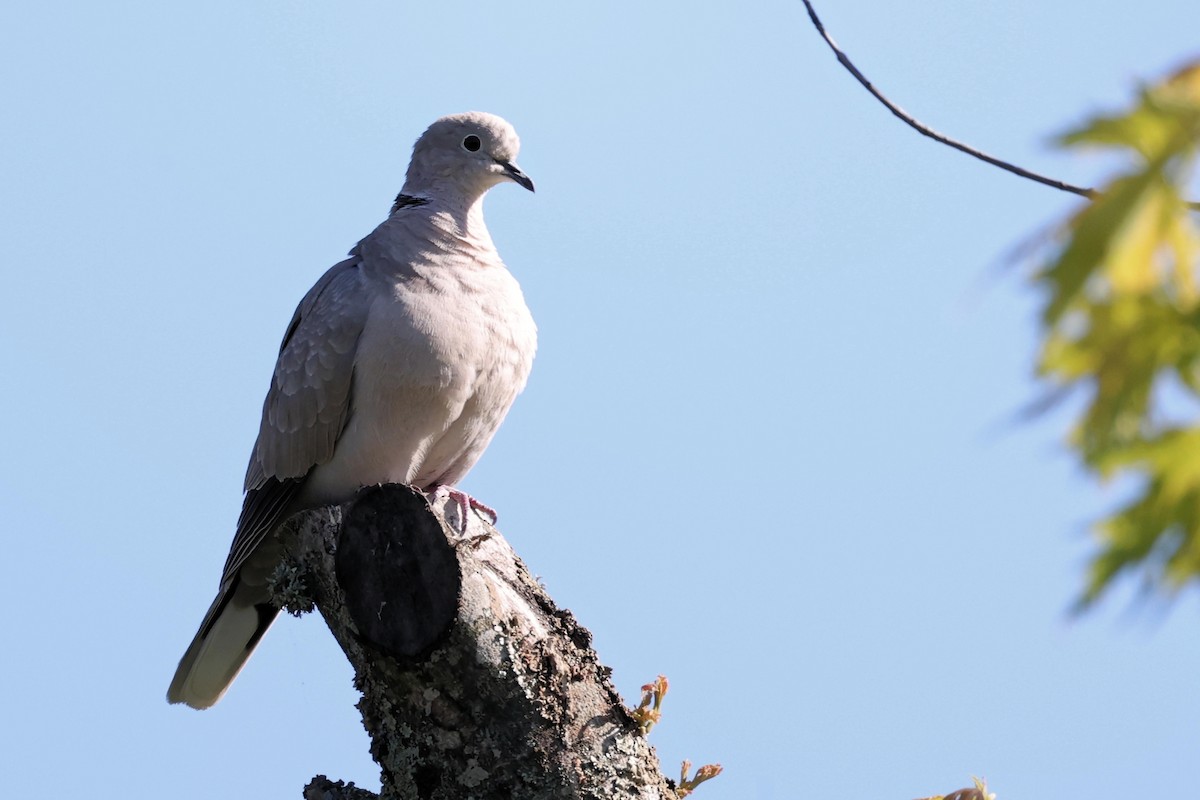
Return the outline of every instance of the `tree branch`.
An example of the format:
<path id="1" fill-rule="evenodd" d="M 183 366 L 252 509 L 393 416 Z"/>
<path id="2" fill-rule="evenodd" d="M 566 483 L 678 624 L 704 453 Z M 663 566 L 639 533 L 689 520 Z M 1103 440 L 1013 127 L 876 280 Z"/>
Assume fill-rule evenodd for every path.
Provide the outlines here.
<path id="1" fill-rule="evenodd" d="M 1027 179 L 1064 191 L 1092 199 L 1099 193 L 1094 189 L 1077 186 L 1030 171 L 951 138 L 925 125 L 909 114 L 879 91 L 839 47 L 825 28 L 810 0 L 802 0 L 816 29 L 842 65 L 857 81 L 893 114 L 921 134 L 973 157 Z M 1194 210 L 1200 210 L 1200 202 L 1188 201 L 1188 207 Z"/>
<path id="2" fill-rule="evenodd" d="M 498 532 L 473 514 L 464 537 L 456 534 L 457 505 L 438 494 L 439 514 L 431 511 L 424 496 L 406 486 L 365 488 L 350 504 L 298 514 L 280 533 L 288 557 L 272 580 L 276 601 L 295 614 L 316 605 L 355 669 L 355 685 L 363 694 L 358 706 L 371 739 L 371 753 L 381 767 L 382 797 L 392 800 L 591 799 L 676 800 L 672 784 L 662 776 L 656 756 L 626 709 L 591 646 L 591 634 L 549 598 Z M 369 797 L 319 775 L 304 791 L 313 800 Z"/>

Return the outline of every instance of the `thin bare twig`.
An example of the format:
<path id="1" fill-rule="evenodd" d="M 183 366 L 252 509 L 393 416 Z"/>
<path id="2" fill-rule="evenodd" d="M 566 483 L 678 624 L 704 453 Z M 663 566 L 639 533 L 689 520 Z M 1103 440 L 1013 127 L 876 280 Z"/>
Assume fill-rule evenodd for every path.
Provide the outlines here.
<path id="1" fill-rule="evenodd" d="M 802 0 L 814 26 L 845 69 L 881 103 L 897 117 L 921 134 L 985 162 L 1017 175 L 1054 188 L 1092 199 L 1099 194 L 1094 189 L 1077 186 L 1032 172 L 953 139 L 921 123 L 880 92 L 853 63 L 834 41 L 818 16 L 810 0 Z M 1200 202 L 1189 202 L 1188 207 L 1200 211 Z"/>

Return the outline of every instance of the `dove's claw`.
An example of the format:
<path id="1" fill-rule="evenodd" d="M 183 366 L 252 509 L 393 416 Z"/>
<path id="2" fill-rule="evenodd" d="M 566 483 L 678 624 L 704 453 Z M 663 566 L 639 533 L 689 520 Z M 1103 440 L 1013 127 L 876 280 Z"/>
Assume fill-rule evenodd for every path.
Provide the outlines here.
<path id="1" fill-rule="evenodd" d="M 452 487 L 446 486 L 441 488 L 445 488 L 448 499 L 454 503 L 457 511 L 457 531 L 460 536 L 465 536 L 468 529 L 468 512 L 473 510 L 486 518 L 490 525 L 495 525 L 498 518 L 497 512 L 489 506 L 484 504 L 462 491 Z"/>

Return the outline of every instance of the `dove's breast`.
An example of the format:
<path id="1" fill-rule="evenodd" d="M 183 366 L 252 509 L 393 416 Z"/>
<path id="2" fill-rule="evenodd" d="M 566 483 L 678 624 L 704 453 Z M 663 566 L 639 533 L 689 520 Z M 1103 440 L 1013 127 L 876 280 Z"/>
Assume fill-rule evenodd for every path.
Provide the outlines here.
<path id="1" fill-rule="evenodd" d="M 357 348 L 348 419 L 330 462 L 314 467 L 306 480 L 305 498 L 313 502 L 340 502 L 362 485 L 390 482 L 407 483 L 423 488 L 458 482 L 481 456 L 529 375 L 536 344 L 536 329 L 517 282 L 502 265 L 430 268 L 394 281 L 375 297 Z"/>

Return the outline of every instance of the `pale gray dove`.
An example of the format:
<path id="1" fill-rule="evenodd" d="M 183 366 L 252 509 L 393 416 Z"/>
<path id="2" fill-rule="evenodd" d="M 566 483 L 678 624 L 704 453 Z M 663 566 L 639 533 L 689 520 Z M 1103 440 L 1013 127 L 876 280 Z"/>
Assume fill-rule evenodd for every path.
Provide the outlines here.
<path id="1" fill-rule="evenodd" d="M 475 112 L 444 117 L 434 122 L 415 144 L 405 182 L 388 218 L 354 247 L 349 258 L 330 269 L 303 298 L 284 336 L 245 480 L 245 500 L 216 598 L 182 659 L 168 691 L 168 701 L 205 709 L 220 700 L 277 614 L 265 583 L 281 558 L 273 530 L 297 510 L 346 501 L 363 485 L 404 482 L 426 491 L 456 484 L 477 461 L 528 378 L 536 346 L 536 328 L 517 282 L 503 265 L 483 220 L 482 197 L 493 186 L 509 180 L 533 191 L 533 182 L 515 164 L 520 142 L 512 126 L 498 116 Z M 491 511 L 455 490 L 462 521 L 469 506 Z"/>

